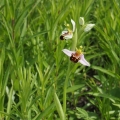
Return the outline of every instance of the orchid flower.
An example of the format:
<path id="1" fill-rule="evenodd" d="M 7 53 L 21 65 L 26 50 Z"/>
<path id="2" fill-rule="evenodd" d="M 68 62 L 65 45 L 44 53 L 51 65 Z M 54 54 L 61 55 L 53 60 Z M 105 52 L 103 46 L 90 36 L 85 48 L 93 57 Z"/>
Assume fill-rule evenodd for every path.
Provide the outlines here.
<path id="1" fill-rule="evenodd" d="M 72 38 L 73 37 L 73 33 L 75 30 L 75 23 L 71 18 L 71 21 L 73 28 L 72 30 L 68 29 L 63 31 L 62 32 L 60 36 L 60 39 L 63 40 L 67 40 Z"/>
<path id="2" fill-rule="evenodd" d="M 89 32 L 95 25 L 96 24 L 86 24 L 84 30 L 85 32 Z M 84 18 L 82 17 L 79 18 L 79 23 L 80 25 L 84 25 L 85 21 L 84 23 Z"/>
<path id="3" fill-rule="evenodd" d="M 71 61 L 75 63 L 79 62 L 85 66 L 90 66 L 90 62 L 89 64 L 84 57 L 84 55 L 82 51 L 82 47 L 79 48 L 81 49 L 76 49 L 76 51 L 71 51 L 67 49 L 63 49 L 62 51 L 68 56 L 69 56 Z"/>

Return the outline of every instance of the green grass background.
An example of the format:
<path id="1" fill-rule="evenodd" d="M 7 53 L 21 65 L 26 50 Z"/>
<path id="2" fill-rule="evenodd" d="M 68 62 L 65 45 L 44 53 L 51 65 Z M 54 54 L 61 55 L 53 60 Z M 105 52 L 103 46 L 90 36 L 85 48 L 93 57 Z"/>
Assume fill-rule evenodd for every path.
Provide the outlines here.
<path id="1" fill-rule="evenodd" d="M 120 120 L 120 54 L 120 0 L 110 0 L 112 1 L 104 0 L 1 0 L 0 5 L 0 120 Z M 84 47 L 85 58 L 90 62 L 91 66 L 89 67 L 84 66 L 79 63 L 74 64 L 69 59 L 62 51 L 63 48 L 73 50 L 81 45 Z M 59 37 L 62 31 L 65 27 L 64 24 L 67 23 L 71 25 L 70 19 L 72 19 L 76 22 L 76 30 L 72 40 L 61 41 Z M 79 17 L 84 17 L 85 21 L 85 24 L 94 23 L 95 27 L 90 31 L 86 33 L 79 24 Z"/>

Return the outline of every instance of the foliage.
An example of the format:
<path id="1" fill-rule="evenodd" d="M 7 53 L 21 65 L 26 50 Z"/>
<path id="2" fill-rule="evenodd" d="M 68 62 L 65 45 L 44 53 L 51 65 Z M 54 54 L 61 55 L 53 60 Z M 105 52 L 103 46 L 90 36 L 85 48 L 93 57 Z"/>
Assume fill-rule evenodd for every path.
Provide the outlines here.
<path id="1" fill-rule="evenodd" d="M 106 0 L 55 0 L 1 0 L 0 5 L 0 120 L 51 120 L 78 120 L 76 119 L 85 120 L 120 120 L 120 101 L 119 97 L 120 85 L 120 58 L 120 32 L 120 0 L 111 0 L 110 2 Z M 82 45 L 84 49 L 85 58 L 89 61 L 91 65 L 90 67 L 86 67 L 79 63 L 72 63 L 69 59 L 62 51 L 64 48 L 73 50 Z M 71 19 L 75 21 L 77 27 L 72 39 L 68 40 L 60 40 L 61 31 L 65 29 L 67 22 L 72 28 Z M 79 23 L 79 17 L 84 17 L 86 25 L 94 22 L 95 26 L 90 32 L 84 32 L 84 26 L 82 27 Z"/>

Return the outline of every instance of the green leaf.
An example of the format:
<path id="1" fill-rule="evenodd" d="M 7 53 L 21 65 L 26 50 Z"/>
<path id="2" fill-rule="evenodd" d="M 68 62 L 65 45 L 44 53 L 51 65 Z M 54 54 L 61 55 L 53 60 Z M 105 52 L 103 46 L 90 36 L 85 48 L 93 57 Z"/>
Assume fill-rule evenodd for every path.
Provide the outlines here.
<path id="1" fill-rule="evenodd" d="M 39 120 L 43 118 L 47 118 L 48 115 L 54 107 L 56 105 L 54 103 L 49 106 L 47 107 L 49 108 L 47 108 L 41 113 L 36 117 L 32 120 Z"/>
<path id="2" fill-rule="evenodd" d="M 57 110 L 59 115 L 61 119 L 61 120 L 65 120 L 65 118 L 63 110 L 61 104 L 57 95 L 55 91 L 54 92 L 54 99 Z"/>
<path id="3" fill-rule="evenodd" d="M 111 95 L 104 93 L 99 93 L 95 92 L 97 93 L 93 92 L 89 92 L 86 94 L 92 95 L 98 97 L 109 98 L 107 99 L 111 100 L 114 104 L 116 100 L 119 101 L 120 101 L 120 99 L 117 98 Z"/>
<path id="4" fill-rule="evenodd" d="M 67 94 L 69 92 L 72 92 L 85 86 L 84 84 L 79 84 L 81 85 L 75 85 L 71 87 L 70 86 L 67 90 Z"/>
<path id="5" fill-rule="evenodd" d="M 113 77 L 118 77 L 116 78 L 120 79 L 120 76 L 117 74 L 113 73 L 113 72 L 100 67 L 96 66 L 91 66 L 93 69 L 98 70 Z"/>

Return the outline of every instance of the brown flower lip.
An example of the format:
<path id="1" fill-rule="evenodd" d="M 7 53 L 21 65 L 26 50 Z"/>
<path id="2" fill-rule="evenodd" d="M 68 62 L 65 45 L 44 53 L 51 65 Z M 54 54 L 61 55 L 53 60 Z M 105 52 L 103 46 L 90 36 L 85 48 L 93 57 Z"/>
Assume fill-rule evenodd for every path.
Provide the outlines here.
<path id="1" fill-rule="evenodd" d="M 61 35 L 60 38 L 60 40 L 65 40 L 63 35 Z"/>
<path id="2" fill-rule="evenodd" d="M 80 55 L 75 54 L 77 53 L 72 53 L 72 54 L 70 58 L 71 61 L 75 63 L 77 63 L 80 59 Z"/>

